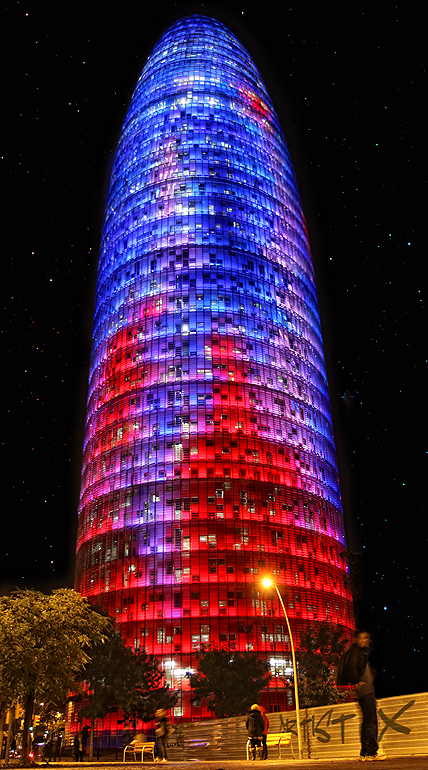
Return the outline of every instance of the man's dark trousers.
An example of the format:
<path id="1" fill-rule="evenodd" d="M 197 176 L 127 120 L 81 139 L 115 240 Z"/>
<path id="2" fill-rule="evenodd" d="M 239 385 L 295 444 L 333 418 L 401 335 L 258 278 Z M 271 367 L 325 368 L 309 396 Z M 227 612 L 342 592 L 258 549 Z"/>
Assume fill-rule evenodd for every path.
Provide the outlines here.
<path id="1" fill-rule="evenodd" d="M 266 760 L 268 756 L 267 741 L 267 735 L 263 734 L 262 737 L 262 759 L 265 760 Z"/>
<path id="2" fill-rule="evenodd" d="M 378 750 L 377 733 L 378 735 L 378 724 L 376 706 L 376 702 L 374 692 L 361 696 L 358 701 L 362 712 L 363 718 L 361 729 L 361 756 L 373 756 L 377 754 Z"/>

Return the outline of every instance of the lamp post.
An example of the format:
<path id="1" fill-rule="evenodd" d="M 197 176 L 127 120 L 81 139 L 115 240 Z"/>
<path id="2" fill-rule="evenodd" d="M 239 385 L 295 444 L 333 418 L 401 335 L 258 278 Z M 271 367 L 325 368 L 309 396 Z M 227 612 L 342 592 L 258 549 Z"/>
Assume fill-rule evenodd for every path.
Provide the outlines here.
<path id="1" fill-rule="evenodd" d="M 268 578 L 265 578 L 262 582 L 263 587 L 274 587 L 278 596 L 286 621 L 289 634 L 292 655 L 292 659 L 294 675 L 294 685 L 295 699 L 296 715 L 297 731 L 298 743 L 299 759 L 302 759 L 302 748 L 300 724 L 300 713 L 296 665 L 294 644 L 288 617 L 284 604 L 277 585 Z"/>

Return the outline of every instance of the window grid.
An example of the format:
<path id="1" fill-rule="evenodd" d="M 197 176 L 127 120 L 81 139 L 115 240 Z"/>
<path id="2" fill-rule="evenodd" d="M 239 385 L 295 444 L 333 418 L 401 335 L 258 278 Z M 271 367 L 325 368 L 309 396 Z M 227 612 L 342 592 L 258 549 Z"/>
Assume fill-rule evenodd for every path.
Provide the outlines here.
<path id="1" fill-rule="evenodd" d="M 129 644 L 155 654 L 163 663 L 169 684 L 182 693 L 176 712 L 180 720 L 208 716 L 203 707 L 192 704 L 184 672 L 195 666 L 194 652 L 212 641 L 267 656 L 279 678 L 266 695 L 268 707 L 283 709 L 292 706 L 280 680 L 291 667 L 290 645 L 276 597 L 269 597 L 260 586 L 263 575 L 273 575 L 284 597 L 294 635 L 308 623 L 325 619 L 351 627 L 352 603 L 345 579 L 343 519 L 314 275 L 302 208 L 288 150 L 271 101 L 252 60 L 237 39 L 219 22 L 195 15 L 174 24 L 153 49 L 134 92 L 119 141 L 111 177 L 100 250 L 87 407 L 77 545 L 76 588 L 110 612 Z"/>

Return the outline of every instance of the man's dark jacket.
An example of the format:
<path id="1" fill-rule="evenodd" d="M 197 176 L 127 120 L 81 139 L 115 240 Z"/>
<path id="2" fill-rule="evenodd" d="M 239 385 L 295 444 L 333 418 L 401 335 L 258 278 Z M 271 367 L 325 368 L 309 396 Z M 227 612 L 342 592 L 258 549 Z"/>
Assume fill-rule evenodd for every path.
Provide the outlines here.
<path id="1" fill-rule="evenodd" d="M 366 648 L 362 648 L 357 644 L 353 644 L 346 658 L 346 672 L 351 683 L 356 684 L 361 681 L 368 662 L 368 656 L 369 650 Z"/>
<path id="2" fill-rule="evenodd" d="M 246 722 L 246 726 L 248 733 L 248 737 L 262 737 L 264 729 L 264 722 L 262 714 L 259 710 L 253 709 L 248 715 Z"/>

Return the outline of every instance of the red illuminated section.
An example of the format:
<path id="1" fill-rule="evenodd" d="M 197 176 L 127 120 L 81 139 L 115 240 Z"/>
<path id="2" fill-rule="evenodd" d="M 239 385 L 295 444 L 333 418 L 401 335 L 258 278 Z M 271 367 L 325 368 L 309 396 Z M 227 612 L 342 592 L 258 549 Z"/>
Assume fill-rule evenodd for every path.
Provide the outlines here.
<path id="1" fill-rule="evenodd" d="M 324 484 L 325 472 L 307 448 L 287 445 L 282 433 L 295 430 L 296 420 L 307 422 L 302 402 L 296 415 L 296 401 L 261 382 L 260 370 L 228 334 L 202 335 L 198 344 L 204 348 L 204 368 L 198 372 L 198 361 L 154 361 L 144 353 L 145 314 L 141 321 L 112 336 L 106 348 L 106 358 L 97 371 L 91 397 L 97 409 L 88 429 L 84 457 L 84 491 L 79 521 L 77 589 L 108 611 L 120 626 L 122 634 L 135 649 L 142 647 L 162 660 L 170 685 L 181 692 L 178 719 L 209 717 L 204 707 L 193 703 L 185 673 L 195 667 L 194 651 L 213 643 L 270 656 L 279 673 L 264 696 L 267 707 L 283 708 L 292 704 L 282 683 L 291 666 L 289 639 L 276 597 L 268 597 L 261 587 L 262 575 L 271 574 L 281 588 L 295 635 L 309 622 L 326 620 L 350 626 L 352 611 L 340 550 L 341 513 L 318 494 L 307 491 L 315 479 Z"/>
<path id="2" fill-rule="evenodd" d="M 271 118 L 271 112 L 268 107 L 266 103 L 260 96 L 260 95 L 248 89 L 243 88 L 241 93 L 243 97 L 246 104 L 250 105 L 252 111 L 259 115 L 259 116 L 268 120 Z"/>

